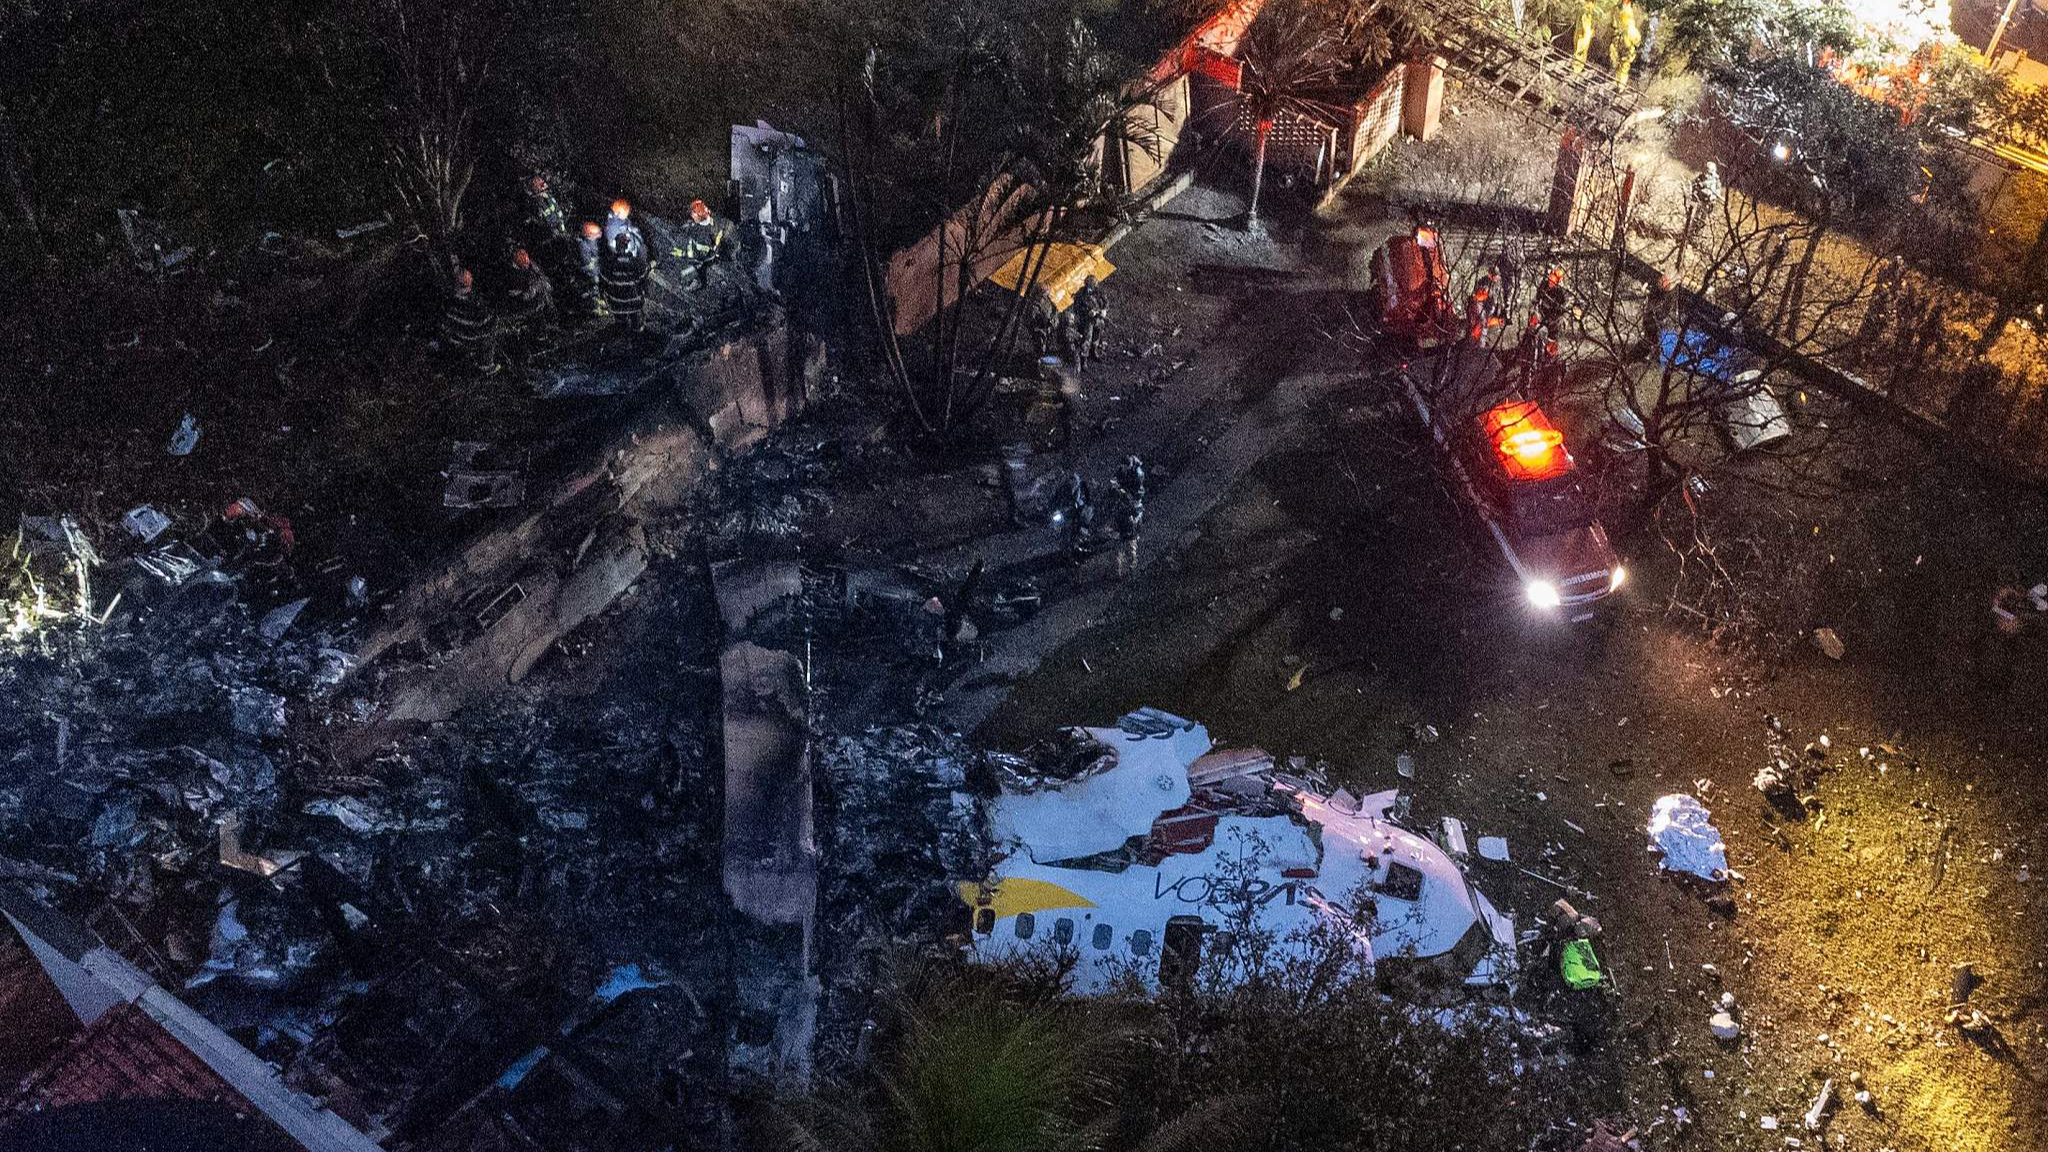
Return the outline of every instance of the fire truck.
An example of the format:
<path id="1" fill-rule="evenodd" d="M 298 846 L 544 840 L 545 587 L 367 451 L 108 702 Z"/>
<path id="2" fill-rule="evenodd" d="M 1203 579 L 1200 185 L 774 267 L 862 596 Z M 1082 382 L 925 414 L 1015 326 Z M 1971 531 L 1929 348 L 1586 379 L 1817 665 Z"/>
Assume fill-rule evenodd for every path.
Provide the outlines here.
<path id="1" fill-rule="evenodd" d="M 1628 575 L 1598 518 L 1596 503 L 1558 429 L 1535 401 L 1519 397 L 1504 386 L 1499 356 L 1483 347 L 1457 343 L 1420 357 L 1404 366 L 1399 376 L 1424 426 L 1429 430 L 1460 496 L 1485 527 L 1517 581 L 1529 609 L 1539 617 L 1578 622 L 1594 619 L 1600 602 L 1623 587 Z"/>

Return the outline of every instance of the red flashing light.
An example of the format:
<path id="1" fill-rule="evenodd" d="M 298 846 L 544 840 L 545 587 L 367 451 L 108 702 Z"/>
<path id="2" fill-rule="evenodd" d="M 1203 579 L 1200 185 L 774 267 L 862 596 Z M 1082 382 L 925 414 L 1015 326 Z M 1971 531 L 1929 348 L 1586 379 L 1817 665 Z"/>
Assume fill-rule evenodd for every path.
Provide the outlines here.
<path id="1" fill-rule="evenodd" d="M 1533 402 L 1522 401 L 1499 405 L 1480 416 L 1482 430 L 1493 447 L 1510 479 L 1531 481 L 1548 479 L 1563 475 L 1572 469 L 1572 460 L 1564 446 L 1562 435 Z"/>

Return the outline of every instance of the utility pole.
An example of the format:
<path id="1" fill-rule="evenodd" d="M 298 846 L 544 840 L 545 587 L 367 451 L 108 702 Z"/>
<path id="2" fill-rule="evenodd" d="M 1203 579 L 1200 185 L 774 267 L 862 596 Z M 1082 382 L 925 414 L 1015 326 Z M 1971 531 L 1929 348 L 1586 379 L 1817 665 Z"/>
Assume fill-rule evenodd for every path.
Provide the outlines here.
<path id="1" fill-rule="evenodd" d="M 1995 65 L 1998 45 L 2011 17 L 2017 6 L 2018 0 L 2009 0 L 2006 5 L 1985 51 L 1985 56 L 1988 63 Z"/>

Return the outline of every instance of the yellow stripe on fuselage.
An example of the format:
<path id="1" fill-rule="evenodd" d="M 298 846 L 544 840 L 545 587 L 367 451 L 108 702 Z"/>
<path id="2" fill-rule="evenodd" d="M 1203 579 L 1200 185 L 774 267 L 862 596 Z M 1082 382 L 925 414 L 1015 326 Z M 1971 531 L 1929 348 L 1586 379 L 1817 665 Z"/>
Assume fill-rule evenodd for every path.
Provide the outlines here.
<path id="1" fill-rule="evenodd" d="M 962 882 L 957 886 L 962 900 L 972 908 L 989 907 L 998 919 L 1005 919 L 1023 913 L 1034 913 L 1047 910 L 1098 907 L 1095 903 L 1060 885 L 1048 881 L 1010 876 L 985 885 L 971 882 Z"/>

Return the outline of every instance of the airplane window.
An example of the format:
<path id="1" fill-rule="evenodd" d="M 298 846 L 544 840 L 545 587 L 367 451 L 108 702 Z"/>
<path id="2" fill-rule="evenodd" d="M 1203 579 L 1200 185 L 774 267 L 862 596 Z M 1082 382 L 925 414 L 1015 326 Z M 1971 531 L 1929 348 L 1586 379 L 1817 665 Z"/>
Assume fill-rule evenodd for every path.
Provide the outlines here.
<path id="1" fill-rule="evenodd" d="M 995 921 L 995 915 L 992 908 L 982 908 L 977 910 L 975 918 L 975 930 L 977 934 L 986 935 L 993 933 Z"/>
<path id="2" fill-rule="evenodd" d="M 1064 946 L 1072 943 L 1075 933 L 1075 922 L 1070 918 L 1061 917 L 1055 921 L 1054 932 L 1054 939 L 1057 944 Z"/>
<path id="3" fill-rule="evenodd" d="M 1106 924 L 1098 924 L 1095 928 L 1092 935 L 1092 946 L 1098 950 L 1107 950 L 1111 944 L 1113 932 L 1112 927 Z"/>
<path id="4" fill-rule="evenodd" d="M 1394 899 L 1412 902 L 1420 900 L 1424 877 L 1422 872 L 1408 865 L 1397 862 L 1389 862 L 1385 878 L 1376 887 L 1379 892 Z"/>
<path id="5" fill-rule="evenodd" d="M 1144 956 L 1149 954 L 1151 947 L 1151 932 L 1142 929 L 1133 932 L 1131 939 L 1131 949 L 1134 956 Z"/>
<path id="6" fill-rule="evenodd" d="M 1029 939 L 1035 934 L 1035 916 L 1031 913 L 1019 913 L 1015 919 L 1016 936 L 1020 939 Z"/>

